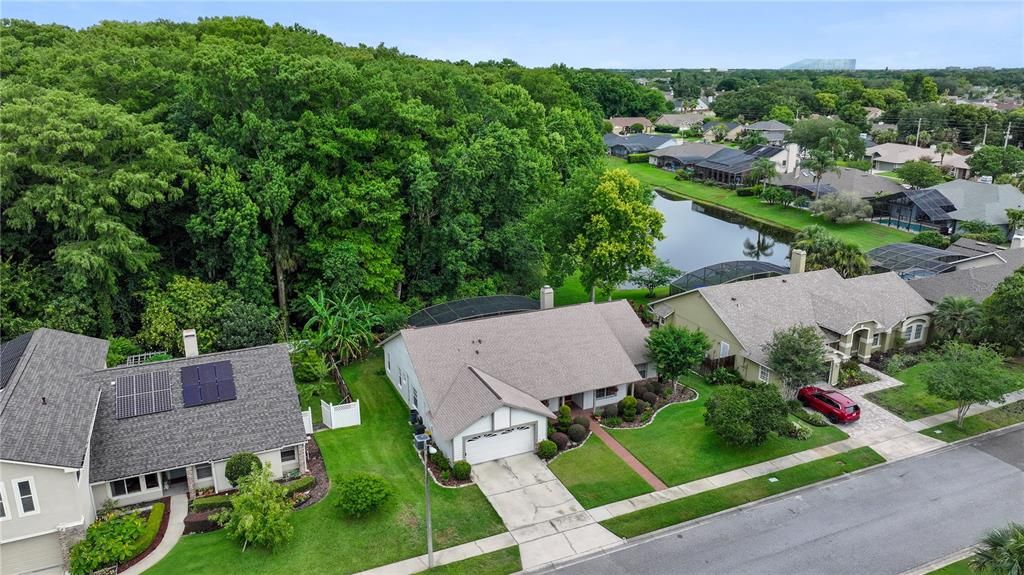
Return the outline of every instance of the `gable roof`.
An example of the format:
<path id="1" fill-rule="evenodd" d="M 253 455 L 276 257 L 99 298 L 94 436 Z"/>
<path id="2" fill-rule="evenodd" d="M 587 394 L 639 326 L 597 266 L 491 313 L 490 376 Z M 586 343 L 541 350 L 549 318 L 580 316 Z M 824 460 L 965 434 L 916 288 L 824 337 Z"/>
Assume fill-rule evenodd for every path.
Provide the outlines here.
<path id="1" fill-rule="evenodd" d="M 745 130 L 750 131 L 756 131 L 787 132 L 792 131 L 791 127 L 777 120 L 762 120 L 746 126 Z"/>
<path id="2" fill-rule="evenodd" d="M 598 304 L 589 303 L 431 327 L 404 329 L 400 333 L 413 365 L 437 434 L 448 440 L 474 421 L 494 411 L 497 405 L 513 405 L 535 412 L 542 400 L 641 380 L 635 364 L 646 363 L 646 330 L 626 301 Z"/>
<path id="3" fill-rule="evenodd" d="M 681 144 L 669 146 L 652 151 L 650 155 L 656 157 L 671 157 L 684 162 L 696 162 L 707 158 L 719 151 L 730 148 L 723 145 L 698 142 L 685 142 Z"/>
<path id="4" fill-rule="evenodd" d="M 926 300 L 937 303 L 947 296 L 966 296 L 980 302 L 991 295 L 1000 282 L 1013 273 L 1024 266 L 1024 249 L 999 250 L 998 254 L 1004 263 L 959 270 L 911 280 L 907 283 Z"/>
<path id="5" fill-rule="evenodd" d="M 893 179 L 875 175 L 853 168 L 839 167 L 837 172 L 830 171 L 823 173 L 820 182 L 820 196 L 838 192 L 852 192 L 863 198 L 874 198 L 879 191 L 885 194 L 892 194 L 904 191 L 902 185 Z M 785 187 L 798 188 L 812 193 L 818 188 L 818 184 L 814 182 L 814 174 L 801 168 L 791 172 L 779 174 L 776 181 L 778 186 Z"/>
<path id="6" fill-rule="evenodd" d="M 1006 209 L 1024 209 L 1024 194 L 1012 185 L 1006 184 L 990 184 L 966 180 L 954 180 L 931 187 L 950 200 L 956 209 L 948 214 L 950 218 L 962 221 L 973 220 L 981 220 L 994 225 L 1008 225 Z"/>
<path id="7" fill-rule="evenodd" d="M 697 293 L 707 302 L 743 347 L 748 357 L 763 365 L 768 361 L 761 347 L 772 339 L 775 331 L 799 325 L 816 327 L 827 341 L 846 333 L 858 323 L 875 320 L 887 330 L 907 317 L 932 312 L 932 307 L 895 274 L 889 273 L 845 279 L 832 269 L 821 270 L 705 287 L 668 298 Z"/>
<path id="8" fill-rule="evenodd" d="M 957 254 L 968 256 L 973 256 L 1003 251 L 1007 249 L 997 245 L 968 238 L 959 238 L 945 249 Z"/>
<path id="9" fill-rule="evenodd" d="M 704 123 L 701 128 L 704 133 L 710 130 L 716 125 L 721 124 L 725 126 L 727 130 L 731 132 L 733 130 L 739 127 L 739 123 L 732 121 L 713 120 Z"/>
<path id="10" fill-rule="evenodd" d="M 646 127 L 651 127 L 654 125 L 645 117 L 610 117 L 609 122 L 616 127 L 623 127 L 627 128 L 635 124 L 640 124 Z"/>
<path id="11" fill-rule="evenodd" d="M 286 344 L 271 345 L 98 371 L 90 378 L 101 390 L 93 438 L 90 481 L 105 481 L 222 459 L 242 451 L 256 452 L 304 443 L 305 433 Z M 118 376 L 167 371 L 171 384 L 172 410 L 122 419 L 116 418 L 116 389 L 113 383 Z M 180 368 L 214 361 L 229 361 L 232 367 L 237 399 L 184 408 Z"/>
<path id="12" fill-rule="evenodd" d="M 946 166 L 963 169 L 971 169 L 966 160 L 971 157 L 954 153 L 946 154 L 944 158 L 936 151 L 929 148 L 923 148 L 907 144 L 890 142 L 866 148 L 864 156 L 893 164 L 901 164 L 911 161 L 925 159 L 931 163 Z"/>
<path id="13" fill-rule="evenodd" d="M 95 370 L 104 368 L 108 343 L 103 340 L 45 328 L 41 328 L 5 343 L 0 354 L 5 364 L 3 370 L 7 383 L 0 395 L 0 457 L 5 460 L 73 468 L 82 468 L 89 443 L 99 390 L 88 382 L 89 375 Z"/>
<path id="14" fill-rule="evenodd" d="M 705 112 L 691 112 L 687 113 L 678 113 L 664 114 L 655 120 L 654 125 L 670 125 L 678 128 L 687 127 L 694 124 L 703 124 L 710 115 Z"/>
<path id="15" fill-rule="evenodd" d="M 733 173 L 740 173 L 750 168 L 756 158 L 748 154 L 741 150 L 727 147 L 712 155 L 695 165 L 699 167 Z"/>
<path id="16" fill-rule="evenodd" d="M 644 152 L 654 150 L 674 139 L 669 136 L 650 134 L 636 134 L 620 135 L 608 133 L 603 135 L 604 145 L 609 148 L 617 146 L 624 146 L 628 149 L 635 152 Z"/>

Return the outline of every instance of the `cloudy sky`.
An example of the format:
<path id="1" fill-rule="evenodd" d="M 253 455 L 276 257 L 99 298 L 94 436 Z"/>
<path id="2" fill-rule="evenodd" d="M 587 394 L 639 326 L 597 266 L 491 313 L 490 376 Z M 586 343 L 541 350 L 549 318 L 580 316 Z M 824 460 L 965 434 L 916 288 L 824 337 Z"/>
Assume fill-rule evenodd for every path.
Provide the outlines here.
<path id="1" fill-rule="evenodd" d="M 0 16 L 58 23 L 80 28 L 108 19 L 191 21 L 204 16 L 245 15 L 286 24 L 296 23 L 319 31 L 342 43 L 396 46 L 404 52 L 430 58 L 473 61 L 510 58 L 526 66 L 545 66 L 558 62 L 577 67 L 626 68 L 777 68 L 803 58 L 856 58 L 858 68 L 930 68 L 952 66 L 1024 67 L 1024 2 L 773 2 L 514 2 L 398 3 L 278 2 L 3 2 Z"/>

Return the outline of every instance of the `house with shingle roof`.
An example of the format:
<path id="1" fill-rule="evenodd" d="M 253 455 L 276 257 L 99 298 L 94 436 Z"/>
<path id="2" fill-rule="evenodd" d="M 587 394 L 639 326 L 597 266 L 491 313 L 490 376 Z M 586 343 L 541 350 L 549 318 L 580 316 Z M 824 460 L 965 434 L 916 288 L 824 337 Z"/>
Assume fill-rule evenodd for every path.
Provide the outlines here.
<path id="1" fill-rule="evenodd" d="M 740 123 L 733 121 L 711 120 L 704 123 L 701 127 L 702 138 L 706 141 L 714 141 L 715 137 L 714 130 L 716 125 L 723 125 L 726 130 L 724 141 L 734 141 L 743 131 L 743 127 Z"/>
<path id="2" fill-rule="evenodd" d="M 676 113 L 664 114 L 655 120 L 655 126 L 672 126 L 681 132 L 686 130 L 695 125 L 702 125 L 709 117 L 713 116 L 713 112 L 705 111 L 698 112 Z"/>
<path id="3" fill-rule="evenodd" d="M 612 133 L 617 134 L 625 134 L 630 132 L 632 127 L 636 125 L 641 125 L 641 133 L 649 133 L 653 131 L 654 125 L 650 120 L 645 117 L 612 117 L 608 119 L 612 126 Z"/>
<path id="4" fill-rule="evenodd" d="M 1018 270 L 1024 268 L 1024 248 L 1017 247 L 993 252 L 998 259 L 996 263 L 974 267 L 969 267 L 935 275 L 907 280 L 908 284 L 930 303 L 937 303 L 948 296 L 964 296 L 969 297 L 980 303 L 993 293 L 998 284 Z"/>
<path id="5" fill-rule="evenodd" d="M 725 365 L 731 365 L 748 381 L 777 382 L 778 376 L 771 370 L 764 347 L 777 331 L 796 326 L 812 326 L 825 341 L 827 361 L 822 366 L 822 380 L 834 384 L 838 375 L 839 363 L 848 358 L 866 359 L 873 353 L 891 350 L 901 339 L 906 345 L 923 345 L 927 338 L 933 307 L 895 273 L 887 273 L 845 279 L 832 269 L 802 272 L 804 253 L 794 250 L 791 274 L 703 287 L 670 296 L 652 303 L 662 321 L 690 329 L 701 329 L 713 343 L 709 357 Z"/>
<path id="6" fill-rule="evenodd" d="M 872 169 L 876 171 L 892 171 L 897 169 L 907 162 L 921 160 L 926 161 L 941 168 L 954 177 L 960 179 L 966 179 L 970 177 L 971 169 L 967 161 L 971 156 L 952 153 L 943 155 L 937 151 L 934 146 L 927 148 L 921 148 L 913 145 L 890 142 L 866 148 L 864 157 L 872 162 Z"/>
<path id="7" fill-rule="evenodd" d="M 634 134 L 620 135 L 609 133 L 603 135 L 604 144 L 610 155 L 624 157 L 630 154 L 647 153 L 676 144 L 676 140 L 669 136 L 656 134 Z"/>
<path id="8" fill-rule="evenodd" d="M 0 573 L 65 572 L 70 546 L 83 537 L 86 527 L 95 520 L 97 510 L 109 499 L 120 505 L 151 501 L 179 492 L 193 497 L 197 489 L 211 487 L 218 491 L 230 488 L 224 473 L 227 458 L 240 451 L 255 452 L 277 478 L 293 469 L 306 470 L 305 432 L 287 349 L 285 345 L 272 345 L 107 369 L 108 341 L 40 327 L 0 345 Z"/>
<path id="9" fill-rule="evenodd" d="M 766 120 L 753 123 L 744 128 L 744 132 L 759 132 L 764 136 L 768 144 L 777 146 L 782 144 L 785 140 L 788 134 L 793 128 L 777 120 Z"/>
<path id="10" fill-rule="evenodd" d="M 382 343 L 387 377 L 441 450 L 451 461 L 464 460 L 474 464 L 535 450 L 537 443 L 547 438 L 547 424 L 561 405 L 568 403 L 585 410 L 617 402 L 627 396 L 630 385 L 656 374 L 647 357 L 646 340 L 648 331 L 626 300 L 596 304 L 590 303 L 554 308 L 543 305 L 540 310 L 433 326 L 402 329 Z"/>
<path id="11" fill-rule="evenodd" d="M 695 165 L 721 150 L 730 149 L 723 145 L 698 142 L 683 142 L 683 143 L 658 149 L 649 153 L 649 163 L 658 167 L 674 171 L 681 169 L 692 169 Z"/>

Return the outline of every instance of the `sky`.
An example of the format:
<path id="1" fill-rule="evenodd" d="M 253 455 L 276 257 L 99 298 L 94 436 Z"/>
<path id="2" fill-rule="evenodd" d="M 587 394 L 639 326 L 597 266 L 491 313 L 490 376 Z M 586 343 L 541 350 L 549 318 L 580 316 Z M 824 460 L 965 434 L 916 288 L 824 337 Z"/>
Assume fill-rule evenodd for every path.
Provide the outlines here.
<path id="1" fill-rule="evenodd" d="M 202 16 L 244 15 L 259 18 L 271 23 L 298 24 L 318 31 L 344 44 L 386 45 L 425 58 L 475 61 L 510 58 L 530 68 L 560 63 L 575 67 L 612 68 L 777 68 L 804 58 L 856 58 L 858 69 L 972 67 L 1024 67 L 1024 2 L 922 1 L 882 2 L 659 2 L 655 3 L 611 2 L 353 2 L 5 2 L 0 5 L 0 16 L 84 28 L 103 20 L 155 20 L 193 21 Z"/>

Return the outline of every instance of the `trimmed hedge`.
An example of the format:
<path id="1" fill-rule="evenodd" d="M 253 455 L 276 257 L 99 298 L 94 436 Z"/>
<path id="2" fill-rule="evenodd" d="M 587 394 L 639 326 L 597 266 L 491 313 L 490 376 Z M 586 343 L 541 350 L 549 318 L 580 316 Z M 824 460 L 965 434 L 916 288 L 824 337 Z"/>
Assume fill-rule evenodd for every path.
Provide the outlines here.
<path id="1" fill-rule="evenodd" d="M 194 499 L 191 504 L 192 511 L 197 512 L 229 507 L 231 495 L 213 495 Z"/>
<path id="2" fill-rule="evenodd" d="M 460 460 L 455 462 L 452 467 L 452 476 L 456 479 L 462 481 L 469 480 L 471 475 L 471 464 L 464 460 Z"/>
<path id="3" fill-rule="evenodd" d="M 662 133 L 675 134 L 679 133 L 679 128 L 673 125 L 655 124 L 654 127 L 654 131 L 658 133 Z"/>
<path id="4" fill-rule="evenodd" d="M 161 501 L 153 504 L 152 508 L 146 522 L 143 533 L 130 549 L 129 555 L 132 559 L 147 550 L 153 541 L 159 531 L 165 511 L 165 505 Z"/>
<path id="5" fill-rule="evenodd" d="M 649 154 L 645 153 L 637 153 L 635 154 L 627 154 L 626 159 L 628 163 L 649 163 Z"/>
<path id="6" fill-rule="evenodd" d="M 184 534 L 201 533 L 217 530 L 223 527 L 218 523 L 210 518 L 217 510 L 207 510 L 207 511 L 191 513 L 184 518 Z"/>
<path id="7" fill-rule="evenodd" d="M 552 459 L 558 452 L 558 446 L 551 440 L 544 440 L 539 443 L 537 450 L 537 454 L 541 459 L 548 460 Z"/>
<path id="8" fill-rule="evenodd" d="M 581 425 L 575 424 L 569 427 L 567 434 L 571 440 L 575 443 L 581 443 L 585 439 L 589 433 L 586 427 Z"/>
<path id="9" fill-rule="evenodd" d="M 296 493 L 308 490 L 315 486 L 316 482 L 316 478 L 311 475 L 307 475 L 283 484 L 285 496 L 290 497 Z"/>
<path id="10" fill-rule="evenodd" d="M 559 451 L 563 451 L 567 448 L 569 441 L 569 436 L 565 433 L 559 432 L 555 432 L 550 436 L 549 440 L 555 443 Z"/>

